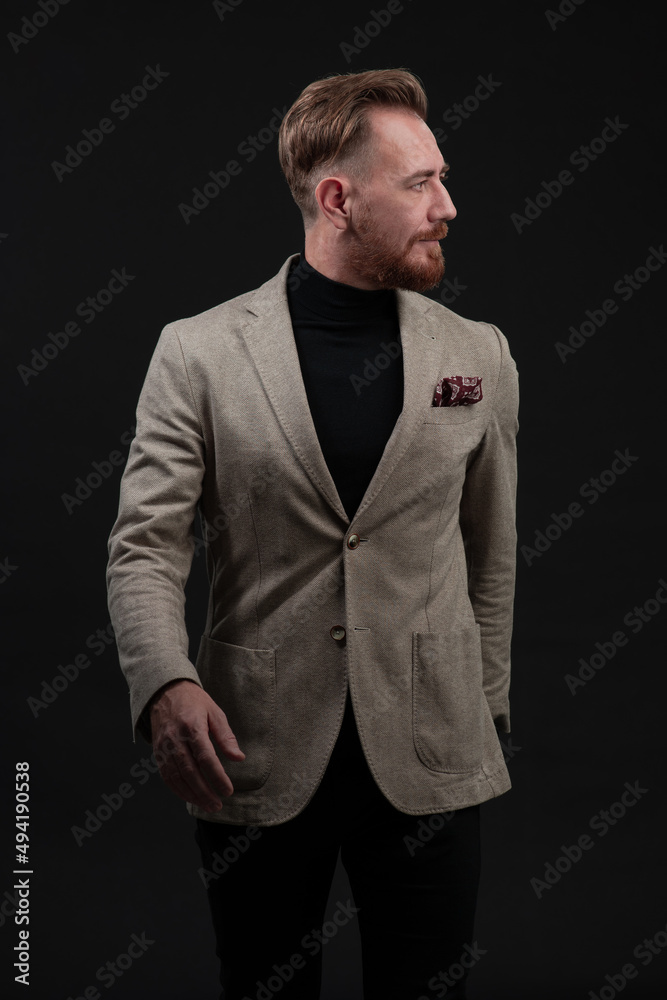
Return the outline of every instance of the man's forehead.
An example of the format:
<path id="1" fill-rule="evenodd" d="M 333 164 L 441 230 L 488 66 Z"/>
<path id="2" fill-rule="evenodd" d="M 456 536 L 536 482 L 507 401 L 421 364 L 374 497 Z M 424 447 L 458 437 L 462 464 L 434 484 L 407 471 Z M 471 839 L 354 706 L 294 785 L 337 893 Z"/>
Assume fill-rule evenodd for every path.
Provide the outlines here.
<path id="1" fill-rule="evenodd" d="M 433 166 L 433 159 L 437 160 L 439 169 L 445 165 L 432 132 L 421 118 L 408 110 L 393 108 L 378 108 L 372 110 L 369 116 L 369 122 L 374 137 L 377 153 L 382 156 L 388 166 L 393 166 L 397 169 L 410 166 L 414 168 L 414 159 L 424 159 L 424 165 Z"/>

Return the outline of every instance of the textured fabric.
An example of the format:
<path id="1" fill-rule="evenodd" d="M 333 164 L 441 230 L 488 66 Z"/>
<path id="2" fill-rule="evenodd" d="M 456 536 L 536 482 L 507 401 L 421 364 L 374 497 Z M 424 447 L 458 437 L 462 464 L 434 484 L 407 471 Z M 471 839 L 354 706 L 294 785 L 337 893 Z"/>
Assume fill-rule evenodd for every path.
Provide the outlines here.
<path id="1" fill-rule="evenodd" d="M 418 816 L 475 805 L 509 789 L 510 782 L 496 730 L 509 732 L 510 645 L 516 550 L 515 511 L 518 377 L 505 337 L 494 325 L 467 320 L 416 292 L 396 292 L 404 371 L 404 405 L 352 522 L 348 518 L 320 448 L 306 396 L 287 305 L 286 278 L 293 254 L 266 284 L 199 315 L 168 324 L 158 340 L 137 406 L 137 428 L 121 483 L 119 514 L 109 537 L 108 598 L 122 668 L 128 683 L 133 727 L 151 696 L 170 680 L 186 678 L 202 685 L 224 709 L 247 759 L 223 763 L 236 789 L 213 820 L 272 826 L 299 814 L 320 782 L 340 728 L 348 685 L 364 755 L 378 787 L 397 810 Z M 192 527 L 198 507 L 205 521 L 210 594 L 206 626 L 195 665 L 189 661 L 183 594 L 196 545 Z M 432 407 L 435 385 L 452 372 L 484 378 L 484 399 L 470 407 Z M 212 818 L 189 804 L 192 814 Z"/>

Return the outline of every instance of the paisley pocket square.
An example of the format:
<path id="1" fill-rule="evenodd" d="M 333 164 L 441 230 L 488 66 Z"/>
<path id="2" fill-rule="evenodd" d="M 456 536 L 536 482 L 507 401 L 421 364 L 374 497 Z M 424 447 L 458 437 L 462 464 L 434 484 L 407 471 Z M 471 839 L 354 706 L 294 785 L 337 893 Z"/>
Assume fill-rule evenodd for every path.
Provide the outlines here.
<path id="1" fill-rule="evenodd" d="M 482 377 L 462 376 L 442 377 L 437 383 L 432 403 L 433 406 L 454 406 L 469 405 L 479 402 L 483 398 L 481 385 Z"/>

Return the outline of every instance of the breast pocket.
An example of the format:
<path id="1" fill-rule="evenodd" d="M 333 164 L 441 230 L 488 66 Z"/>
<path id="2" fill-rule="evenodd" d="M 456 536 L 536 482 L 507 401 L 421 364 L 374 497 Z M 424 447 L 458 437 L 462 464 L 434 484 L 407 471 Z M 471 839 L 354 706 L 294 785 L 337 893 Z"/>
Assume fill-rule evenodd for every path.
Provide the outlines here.
<path id="1" fill-rule="evenodd" d="M 447 426 L 453 426 L 477 420 L 484 421 L 487 412 L 483 401 L 469 405 L 442 407 L 431 406 L 426 412 L 423 423 Z"/>
<path id="2" fill-rule="evenodd" d="M 246 755 L 244 761 L 232 761 L 218 750 L 218 755 L 234 786 L 235 791 L 249 790 L 261 787 L 266 781 L 273 765 L 275 737 L 276 688 L 275 673 L 275 650 L 247 648 L 202 636 L 196 666 L 204 688 L 225 714 L 240 748 Z"/>
<path id="3" fill-rule="evenodd" d="M 453 773 L 477 770 L 482 762 L 484 729 L 484 702 L 480 631 L 479 626 L 475 624 L 466 628 L 444 632 L 413 632 L 413 734 L 417 755 L 430 770 Z"/>

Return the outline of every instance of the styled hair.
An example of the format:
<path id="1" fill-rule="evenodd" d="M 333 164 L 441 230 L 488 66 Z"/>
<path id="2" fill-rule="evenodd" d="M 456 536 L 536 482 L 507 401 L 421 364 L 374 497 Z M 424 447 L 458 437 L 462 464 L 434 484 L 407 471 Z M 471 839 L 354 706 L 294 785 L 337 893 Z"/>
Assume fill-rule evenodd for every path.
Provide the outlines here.
<path id="1" fill-rule="evenodd" d="M 333 170 L 345 168 L 362 180 L 370 174 L 373 156 L 373 137 L 368 111 L 375 107 L 403 108 L 425 121 L 427 116 L 427 98 L 421 81 L 407 69 L 399 68 L 332 75 L 309 84 L 302 92 L 282 120 L 279 132 L 279 154 L 280 164 L 294 199 L 301 211 L 306 225 L 313 222 L 317 216 L 318 208 L 314 192 L 320 180 Z"/>

